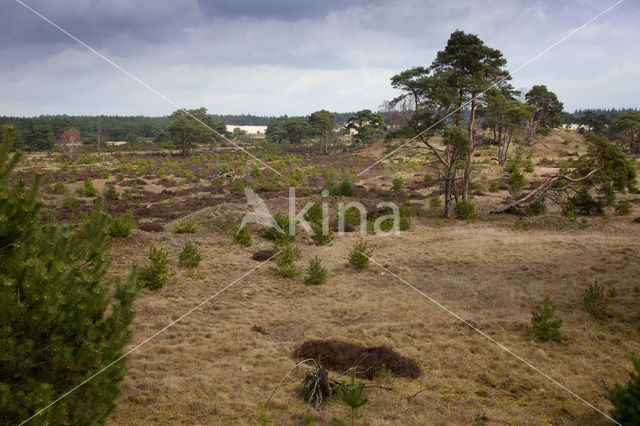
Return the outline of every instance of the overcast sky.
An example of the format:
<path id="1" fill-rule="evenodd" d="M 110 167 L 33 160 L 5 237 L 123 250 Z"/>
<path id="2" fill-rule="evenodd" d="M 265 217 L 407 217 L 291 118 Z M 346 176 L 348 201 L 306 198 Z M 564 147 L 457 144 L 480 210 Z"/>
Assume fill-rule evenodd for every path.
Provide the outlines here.
<path id="1" fill-rule="evenodd" d="M 389 85 L 390 76 L 409 67 L 430 64 L 455 29 L 476 34 L 489 46 L 503 51 L 510 72 L 613 4 L 615 0 L 536 1 L 532 0 L 471 1 L 297 0 L 70 0 L 66 1 L 20 0 L 183 107 L 203 106 L 217 114 L 303 115 L 322 108 L 342 112 L 377 107 L 398 94 Z M 0 115 L 78 114 L 167 115 L 177 109 L 40 18 L 14 0 L 0 0 Z M 514 75 L 514 87 L 523 88 L 542 83 L 557 94 L 567 110 L 590 107 L 640 107 L 640 1 L 627 0 Z"/>

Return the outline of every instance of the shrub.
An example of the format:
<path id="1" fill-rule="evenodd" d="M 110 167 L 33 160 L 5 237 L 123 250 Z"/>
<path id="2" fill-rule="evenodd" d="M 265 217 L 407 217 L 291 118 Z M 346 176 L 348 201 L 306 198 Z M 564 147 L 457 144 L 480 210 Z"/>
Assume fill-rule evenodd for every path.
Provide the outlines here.
<path id="1" fill-rule="evenodd" d="M 457 218 L 467 220 L 474 220 L 477 216 L 474 206 L 469 202 L 465 201 L 461 201 L 455 204 L 455 213 Z"/>
<path id="2" fill-rule="evenodd" d="M 0 213 L 2 257 L 0 264 L 0 354 L 0 423 L 5 424 L 20 424 L 39 412 L 33 424 L 104 424 L 115 408 L 126 366 L 124 360 L 94 377 L 89 385 L 58 400 L 59 396 L 87 378 L 87 374 L 106 361 L 110 362 L 120 358 L 131 337 L 130 324 L 135 315 L 134 304 L 137 294 L 134 272 L 125 283 L 116 278 L 104 278 L 110 274 L 106 240 L 109 220 L 99 201 L 93 212 L 78 229 L 56 225 L 52 220 L 43 222 L 38 177 L 31 186 L 20 182 L 13 173 L 21 154 L 10 154 L 14 129 L 8 129 L 2 140 L 0 163 Z M 52 409 L 39 411 L 55 403 Z"/>
<path id="3" fill-rule="evenodd" d="M 366 242 L 360 239 L 354 248 L 354 249 L 349 252 L 348 257 L 348 261 L 358 269 L 361 270 L 367 268 L 369 265 L 369 260 L 374 250 L 368 250 Z"/>
<path id="4" fill-rule="evenodd" d="M 360 225 L 361 219 L 361 215 L 359 210 L 355 207 L 351 207 L 343 211 L 345 222 L 350 224 L 354 226 Z"/>
<path id="5" fill-rule="evenodd" d="M 165 285 L 171 272 L 168 266 L 168 253 L 162 249 L 157 249 L 151 245 L 148 257 L 152 262 L 141 269 L 138 277 L 138 281 L 141 286 L 152 290 L 159 289 Z"/>
<path id="6" fill-rule="evenodd" d="M 290 221 L 288 216 L 283 215 L 277 212 L 273 217 L 276 222 L 282 231 L 278 230 L 274 227 L 268 228 L 263 231 L 263 236 L 268 239 L 278 242 L 293 242 L 295 239 L 295 235 L 289 235 L 290 225 Z"/>
<path id="7" fill-rule="evenodd" d="M 248 247 L 252 245 L 252 241 L 251 234 L 245 225 L 237 228 L 234 234 L 233 239 L 234 243 L 242 245 Z"/>
<path id="8" fill-rule="evenodd" d="M 341 182 L 339 186 L 335 187 L 331 184 L 328 185 L 328 189 L 330 194 L 336 196 L 352 196 L 354 191 L 354 186 L 347 178 Z"/>
<path id="9" fill-rule="evenodd" d="M 622 215 L 626 216 L 631 214 L 632 212 L 632 205 L 630 201 L 628 200 L 621 200 L 616 204 L 615 209 L 615 210 L 618 215 Z"/>
<path id="10" fill-rule="evenodd" d="M 57 181 L 59 182 L 56 182 L 53 188 L 53 192 L 57 194 L 66 194 L 68 191 L 66 186 L 63 182 Z"/>
<path id="11" fill-rule="evenodd" d="M 182 173 L 182 175 L 183 181 L 186 183 L 199 180 L 196 177 L 191 170 L 187 170 Z"/>
<path id="12" fill-rule="evenodd" d="M 511 172 L 510 177 L 510 193 L 514 196 L 519 195 L 522 191 L 526 182 L 524 175 L 520 173 L 519 168 L 515 167 L 513 171 Z"/>
<path id="13" fill-rule="evenodd" d="M 193 268 L 199 265 L 201 259 L 201 255 L 198 249 L 195 245 L 188 241 L 185 244 L 179 256 L 179 265 L 184 267 Z"/>
<path id="14" fill-rule="evenodd" d="M 397 177 L 392 180 L 392 185 L 391 189 L 395 191 L 398 191 L 402 189 L 403 183 L 404 183 L 402 178 L 401 177 Z"/>
<path id="15" fill-rule="evenodd" d="M 301 251 L 299 247 L 286 242 L 281 245 L 276 244 L 275 250 L 280 250 L 280 252 L 275 259 L 275 267 L 270 268 L 273 270 L 279 275 L 284 277 L 291 278 L 301 273 L 301 271 L 297 270 L 294 263 L 301 257 Z"/>
<path id="16" fill-rule="evenodd" d="M 192 220 L 188 220 L 186 221 L 182 221 L 174 228 L 175 232 L 179 234 L 186 233 L 194 233 L 196 232 L 196 228 Z"/>
<path id="17" fill-rule="evenodd" d="M 312 285 L 318 285 L 322 284 L 326 282 L 326 268 L 321 265 L 321 261 L 317 256 L 311 260 L 307 269 L 305 278 L 304 283 Z"/>
<path id="18" fill-rule="evenodd" d="M 318 244 L 327 244 L 334 239 L 334 235 L 333 231 L 329 228 L 327 228 L 327 232 L 325 235 L 323 232 L 323 226 L 321 222 L 320 223 L 316 222 L 312 222 L 310 226 L 314 234 L 310 237 Z"/>
<path id="19" fill-rule="evenodd" d="M 560 331 L 563 321 L 560 319 L 552 319 L 556 310 L 556 305 L 551 305 L 550 298 L 548 294 L 544 300 L 542 305 L 538 305 L 532 313 L 532 330 L 538 337 L 545 341 L 552 340 L 560 343 L 564 338 Z"/>
<path id="20" fill-rule="evenodd" d="M 515 229 L 519 229 L 522 230 L 527 231 L 530 229 L 530 225 L 531 225 L 530 221 L 523 219 L 519 220 L 515 223 Z"/>
<path id="21" fill-rule="evenodd" d="M 130 234 L 132 229 L 136 226 L 135 220 L 133 214 L 129 211 L 119 217 L 112 219 L 109 229 L 109 236 L 115 237 L 126 238 Z"/>
<path id="22" fill-rule="evenodd" d="M 334 391 L 349 408 L 349 415 L 351 424 L 355 424 L 356 420 L 360 419 L 363 415 L 358 412 L 359 409 L 369 402 L 368 398 L 364 397 L 365 382 L 356 382 L 356 371 L 354 367 L 350 371 L 350 382 L 343 381 L 333 387 Z M 333 417 L 334 425 L 346 424 L 347 423 Z"/>
<path id="23" fill-rule="evenodd" d="M 66 197 L 63 201 L 62 205 L 70 209 L 75 210 L 79 209 L 81 207 L 81 203 L 76 199 L 71 197 Z"/>
<path id="24" fill-rule="evenodd" d="M 78 189 L 78 193 L 87 197 L 95 197 L 99 194 L 98 193 L 97 189 L 95 188 L 91 179 L 86 179 L 84 182 L 82 187 Z"/>
<path id="25" fill-rule="evenodd" d="M 411 228 L 411 221 L 410 217 L 401 216 L 399 222 L 399 229 L 403 231 L 408 230 Z"/>
<path id="26" fill-rule="evenodd" d="M 307 211 L 303 217 L 308 221 L 314 223 L 321 223 L 323 219 L 322 207 L 320 202 L 315 202 Z"/>
<path id="27" fill-rule="evenodd" d="M 605 289 L 598 285 L 597 281 L 594 283 L 589 285 L 585 290 L 583 294 L 582 303 L 583 310 L 597 318 L 604 318 L 607 314 L 607 308 L 610 303 L 610 297 L 615 296 L 615 290 L 611 289 L 608 294 L 605 294 Z"/>
<path id="28" fill-rule="evenodd" d="M 576 214 L 585 215 L 600 215 L 604 214 L 604 210 L 602 202 L 596 200 L 589 194 L 585 190 L 572 197 L 568 201 L 567 206 L 565 206 L 565 210 L 573 210 Z"/>
<path id="29" fill-rule="evenodd" d="M 624 387 L 616 383 L 611 389 L 609 397 L 614 407 L 612 413 L 613 419 L 620 424 L 627 425 L 636 425 L 640 424 L 640 360 L 634 355 L 632 355 L 632 361 L 634 370 L 630 374 L 630 379 Z"/>
<path id="30" fill-rule="evenodd" d="M 108 199 L 113 200 L 118 198 L 119 196 L 115 186 L 111 184 L 109 184 L 104 188 L 103 195 L 105 199 Z"/>
<path id="31" fill-rule="evenodd" d="M 433 195 L 430 200 L 430 209 L 434 210 L 438 208 L 442 205 L 442 203 L 438 195 Z"/>
<path id="32" fill-rule="evenodd" d="M 424 182 L 428 184 L 428 183 L 432 182 L 434 178 L 433 177 L 431 174 L 427 173 L 426 173 L 424 177 Z"/>
<path id="33" fill-rule="evenodd" d="M 528 173 L 533 173 L 535 169 L 534 170 L 534 166 L 530 158 L 529 158 L 525 161 L 524 166 L 524 171 Z"/>
<path id="34" fill-rule="evenodd" d="M 525 214 L 529 215 L 530 216 L 535 216 L 540 215 L 546 213 L 547 209 L 545 202 L 541 199 L 539 199 L 534 201 L 527 205 L 524 209 Z"/>
<path id="35" fill-rule="evenodd" d="M 499 191 L 499 186 L 497 182 L 493 181 L 492 181 L 489 186 L 488 190 L 492 193 L 495 193 Z"/>

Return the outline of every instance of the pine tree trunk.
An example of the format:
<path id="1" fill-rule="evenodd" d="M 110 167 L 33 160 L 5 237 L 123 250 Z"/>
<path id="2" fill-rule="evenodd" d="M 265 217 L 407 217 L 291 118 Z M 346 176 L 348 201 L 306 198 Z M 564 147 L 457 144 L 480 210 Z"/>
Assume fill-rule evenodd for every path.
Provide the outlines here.
<path id="1" fill-rule="evenodd" d="M 468 130 L 469 137 L 471 140 L 471 146 L 469 151 L 466 157 L 466 162 L 464 175 L 463 180 L 463 191 L 462 198 L 465 203 L 468 199 L 468 193 L 470 173 L 471 155 L 475 147 L 473 130 L 475 119 L 475 95 L 473 95 L 471 103 L 471 112 L 469 125 Z"/>
<path id="2" fill-rule="evenodd" d="M 452 156 L 451 161 L 449 165 L 445 179 L 445 191 L 444 196 L 445 200 L 444 205 L 444 217 L 451 217 L 451 199 L 452 189 L 454 181 L 455 167 L 455 156 Z"/>

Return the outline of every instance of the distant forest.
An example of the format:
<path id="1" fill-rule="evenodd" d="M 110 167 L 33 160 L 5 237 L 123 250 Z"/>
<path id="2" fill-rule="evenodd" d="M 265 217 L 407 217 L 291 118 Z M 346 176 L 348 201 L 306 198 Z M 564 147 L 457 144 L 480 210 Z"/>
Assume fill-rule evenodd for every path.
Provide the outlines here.
<path id="1" fill-rule="evenodd" d="M 593 108 L 589 109 L 576 109 L 572 115 L 576 119 L 584 116 L 587 111 L 591 111 L 593 113 L 597 115 L 604 115 L 609 117 L 613 117 L 620 116 L 628 112 L 640 112 L 640 109 L 636 108 L 624 108 L 620 109 L 612 108 Z"/>
<path id="2" fill-rule="evenodd" d="M 137 116 L 80 116 L 58 115 L 42 115 L 34 117 L 22 117 L 0 116 L 0 126 L 12 124 L 17 127 L 16 142 L 14 146 L 37 149 L 49 149 L 66 129 L 73 127 L 79 130 L 84 144 L 94 144 L 100 129 L 102 141 L 125 141 L 134 142 L 141 138 L 150 139 L 164 139 L 172 119 L 168 116 L 157 117 Z M 212 114 L 213 118 L 226 124 L 237 125 L 259 125 L 266 126 L 275 118 L 291 118 L 286 115 L 280 117 L 272 116 L 260 116 L 248 114 L 234 115 L 220 115 Z M 336 122 L 346 122 L 353 113 L 346 112 L 344 113 L 335 113 Z"/>
<path id="3" fill-rule="evenodd" d="M 80 116 L 58 115 L 43 115 L 34 117 L 20 117 L 0 116 L 0 127 L 4 125 L 13 125 L 17 127 L 15 146 L 21 148 L 43 150 L 51 149 L 66 129 L 73 127 L 79 130 L 83 143 L 88 144 L 94 144 L 99 134 L 102 142 L 111 141 L 127 141 L 133 143 L 143 140 L 153 140 L 157 142 L 166 142 L 168 138 L 168 130 L 172 119 L 168 116 L 157 117 L 137 116 Z M 564 112 L 563 123 L 582 123 L 585 119 L 585 114 L 601 117 L 601 121 L 608 118 L 614 119 L 628 112 L 636 112 L 640 110 L 631 108 L 620 109 L 610 108 L 598 108 L 588 110 L 584 109 L 576 110 L 573 114 Z M 223 115 L 212 114 L 213 119 L 232 125 L 258 125 L 267 126 L 273 119 L 288 118 L 294 118 L 294 116 L 260 116 L 248 114 L 234 115 L 227 114 Z M 355 113 L 351 112 L 334 113 L 336 123 L 344 123 Z M 390 111 L 381 111 L 385 121 L 389 118 Z M 462 112 L 463 121 L 468 114 L 466 110 Z"/>

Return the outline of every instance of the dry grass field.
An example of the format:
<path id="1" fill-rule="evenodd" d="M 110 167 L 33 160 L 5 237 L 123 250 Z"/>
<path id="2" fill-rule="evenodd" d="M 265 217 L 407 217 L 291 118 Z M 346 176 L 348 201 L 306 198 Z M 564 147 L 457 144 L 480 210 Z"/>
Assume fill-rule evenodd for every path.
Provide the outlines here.
<path id="1" fill-rule="evenodd" d="M 71 221 L 93 205 L 93 199 L 75 193 L 88 178 L 100 192 L 109 183 L 115 185 L 121 197 L 107 202 L 112 216 L 131 210 L 139 223 L 128 238 L 111 240 L 112 274 L 126 276 L 131 263 L 146 264 L 149 245 L 167 249 L 175 276 L 160 290 L 139 292 L 131 348 L 219 291 L 225 290 L 131 354 L 127 359 L 128 371 L 112 424 L 300 424 L 308 410 L 318 424 L 331 424 L 332 417 L 346 418 L 347 407 L 334 398 L 320 411 L 310 408 L 296 393 L 308 367 L 303 365 L 291 373 L 265 408 L 265 402 L 283 376 L 299 361 L 292 356 L 295 348 L 308 339 L 332 339 L 372 346 L 386 345 L 417 361 L 423 373 L 416 379 L 382 377 L 366 381 L 369 403 L 361 410 L 370 425 L 425 424 L 608 424 L 608 419 L 443 309 L 449 309 L 600 410 L 609 412 L 608 386 L 626 381 L 631 367 L 630 352 L 640 352 L 640 225 L 633 220 L 640 215 L 638 195 L 627 195 L 633 206 L 632 216 L 618 216 L 611 208 L 606 217 L 566 218 L 550 205 L 546 215 L 529 218 L 529 230 L 515 226 L 519 219 L 512 215 L 480 215 L 474 222 L 442 218 L 430 205 L 432 197 L 441 193 L 435 166 L 420 146 L 407 149 L 360 177 L 355 176 L 389 148 L 379 144 L 361 151 L 323 156 L 314 148 L 291 151 L 255 150 L 255 154 L 283 174 L 283 178 L 252 164 L 233 150 L 198 151 L 190 160 L 161 153 L 111 154 L 85 158 L 78 164 L 65 164 L 55 157 L 30 158 L 20 173 L 26 177 L 36 168 L 49 170 L 45 199 L 61 221 Z M 392 236 L 366 236 L 375 263 L 359 272 L 347 262 L 347 256 L 360 237 L 356 232 L 338 236 L 328 245 L 317 246 L 302 230 L 296 241 L 303 253 L 297 265 L 302 271 L 316 254 L 328 269 L 326 285 L 306 286 L 301 275 L 291 279 L 278 277 L 269 266 L 250 259 L 257 250 L 272 248 L 259 225 L 251 225 L 253 246 L 234 245 L 231 235 L 249 209 L 241 189 L 251 183 L 272 211 L 287 212 L 287 186 L 295 180 L 299 205 L 320 199 L 319 191 L 327 181 L 339 182 L 348 177 L 356 184 L 354 197 L 327 197 L 332 202 L 358 200 L 371 204 L 390 199 L 418 209 L 423 213 L 412 218 L 411 229 Z M 522 152 L 536 166 L 527 176 L 525 192 L 560 167 L 562 161 L 587 151 L 580 134 L 556 129 L 544 142 Z M 510 199 L 506 186 L 507 174 L 492 159 L 495 148 L 479 148 L 473 172 L 473 203 L 482 210 Z M 548 294 L 557 307 L 556 315 L 563 320 L 564 343 L 542 342 L 529 331 L 531 312 Z M 595 319 L 580 308 L 584 288 L 595 282 L 617 291 L 605 319 Z M 178 253 L 189 240 L 203 253 L 200 265 L 191 273 L 178 265 Z M 183 220 L 193 220 L 196 233 L 177 234 L 173 228 Z M 403 176 L 403 189 L 391 191 L 392 177 Z M 56 181 L 64 183 L 67 192 L 54 189 Z M 496 193 L 487 190 L 493 181 L 500 187 Z M 147 232 L 153 222 L 158 232 Z M 334 378 L 344 372 L 329 371 Z"/>

